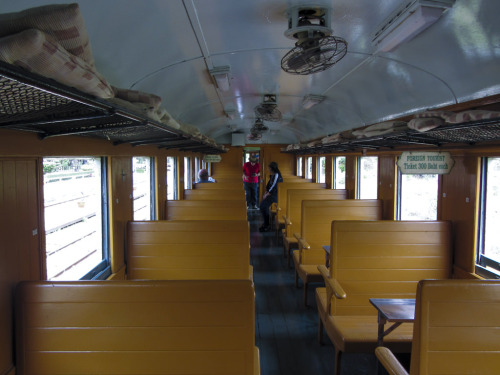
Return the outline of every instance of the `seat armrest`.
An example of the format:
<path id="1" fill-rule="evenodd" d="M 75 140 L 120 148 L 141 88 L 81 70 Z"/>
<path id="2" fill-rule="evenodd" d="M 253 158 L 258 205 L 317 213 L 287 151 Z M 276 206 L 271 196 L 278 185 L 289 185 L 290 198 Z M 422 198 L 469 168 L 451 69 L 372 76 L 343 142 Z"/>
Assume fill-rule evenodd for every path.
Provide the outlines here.
<path id="1" fill-rule="evenodd" d="M 302 237 L 298 238 L 298 241 L 299 249 L 310 249 L 310 245 L 302 238 L 300 238 Z"/>
<path id="2" fill-rule="evenodd" d="M 292 223 L 288 217 L 284 215 L 283 214 L 283 218 L 284 220 L 286 225 L 291 225 Z"/>
<path id="3" fill-rule="evenodd" d="M 346 293 L 336 279 L 330 277 L 330 275 L 329 271 L 326 266 L 322 265 L 321 265 L 317 267 L 324 279 L 327 288 L 330 288 L 337 299 L 344 299 L 347 297 Z"/>
<path id="4" fill-rule="evenodd" d="M 408 375 L 408 373 L 405 369 L 396 358 L 392 352 L 388 348 L 384 347 L 376 347 L 375 352 L 376 356 L 384 368 L 385 368 L 389 375 Z"/>
<path id="5" fill-rule="evenodd" d="M 320 273 L 324 279 L 325 281 L 325 283 L 329 281 L 327 280 L 330 279 L 330 274 L 328 268 L 324 265 L 320 265 L 317 267 Z"/>

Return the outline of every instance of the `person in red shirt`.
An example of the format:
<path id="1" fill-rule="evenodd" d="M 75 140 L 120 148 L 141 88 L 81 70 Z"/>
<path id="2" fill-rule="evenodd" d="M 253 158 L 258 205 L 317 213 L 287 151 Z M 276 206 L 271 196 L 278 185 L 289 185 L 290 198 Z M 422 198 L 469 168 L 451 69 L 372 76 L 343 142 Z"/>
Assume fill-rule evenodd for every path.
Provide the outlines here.
<path id="1" fill-rule="evenodd" d="M 255 155 L 251 155 L 248 162 L 243 165 L 243 174 L 244 186 L 246 195 L 247 209 L 258 209 L 257 205 L 258 201 L 258 191 L 260 171 L 260 165 L 257 161 L 257 157 Z"/>

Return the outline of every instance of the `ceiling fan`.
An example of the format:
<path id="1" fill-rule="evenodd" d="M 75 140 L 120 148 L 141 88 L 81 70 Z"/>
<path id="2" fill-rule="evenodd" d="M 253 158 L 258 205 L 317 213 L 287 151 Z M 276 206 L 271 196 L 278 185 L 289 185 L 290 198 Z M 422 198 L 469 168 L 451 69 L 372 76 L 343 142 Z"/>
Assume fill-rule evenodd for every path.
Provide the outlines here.
<path id="1" fill-rule="evenodd" d="M 281 66 L 283 70 L 289 73 L 299 75 L 307 75 L 323 71 L 331 67 L 343 58 L 347 52 L 347 43 L 343 38 L 331 35 L 333 30 L 330 27 L 330 9 L 313 6 L 300 6 L 291 8 L 288 14 L 289 18 L 288 29 L 284 34 L 289 38 L 297 40 L 295 47 L 284 56 L 281 61 Z"/>

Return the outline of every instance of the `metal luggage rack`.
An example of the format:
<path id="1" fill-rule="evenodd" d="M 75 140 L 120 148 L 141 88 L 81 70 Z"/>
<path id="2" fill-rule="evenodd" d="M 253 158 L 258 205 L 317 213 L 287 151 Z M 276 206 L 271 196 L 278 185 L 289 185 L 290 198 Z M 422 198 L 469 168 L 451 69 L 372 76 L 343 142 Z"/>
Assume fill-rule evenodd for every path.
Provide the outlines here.
<path id="1" fill-rule="evenodd" d="M 407 130 L 371 137 L 355 139 L 346 139 L 335 142 L 323 144 L 318 143 L 313 146 L 305 146 L 295 150 L 289 150 L 284 152 L 295 154 L 321 154 L 337 152 L 353 152 L 367 150 L 399 149 L 406 146 L 439 148 L 453 144 L 467 146 L 475 145 L 481 143 L 500 140 L 500 118 L 495 119 L 476 121 L 439 127 L 426 132 L 420 132 L 413 130 Z"/>
<path id="2" fill-rule="evenodd" d="M 164 124 L 150 119 L 145 116 L 84 93 L 80 91 L 6 63 L 0 61 L 0 128 L 34 132 L 38 134 L 41 139 L 60 136 L 77 135 L 105 139 L 111 141 L 116 145 L 125 143 L 135 145 L 153 145 L 161 148 L 215 154 L 226 152 L 222 146 L 216 145 Z"/>

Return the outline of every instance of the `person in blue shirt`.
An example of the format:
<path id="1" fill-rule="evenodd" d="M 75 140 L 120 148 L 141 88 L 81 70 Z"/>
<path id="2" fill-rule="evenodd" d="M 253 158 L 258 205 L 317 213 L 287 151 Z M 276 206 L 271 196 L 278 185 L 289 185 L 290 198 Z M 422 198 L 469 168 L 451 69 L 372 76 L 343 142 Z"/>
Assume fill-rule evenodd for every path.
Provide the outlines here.
<path id="1" fill-rule="evenodd" d="M 269 167 L 270 176 L 267 184 L 265 193 L 263 194 L 262 201 L 260 205 L 260 211 L 262 215 L 263 219 L 263 225 L 259 229 L 260 232 L 270 231 L 270 218 L 269 209 L 272 204 L 277 202 L 278 184 L 283 181 L 280 171 L 276 162 L 271 162 L 268 167 Z"/>

